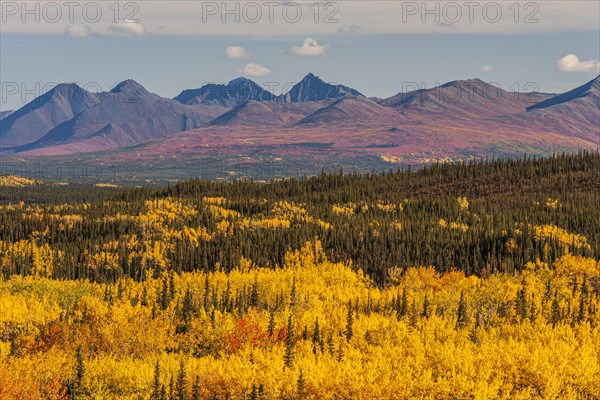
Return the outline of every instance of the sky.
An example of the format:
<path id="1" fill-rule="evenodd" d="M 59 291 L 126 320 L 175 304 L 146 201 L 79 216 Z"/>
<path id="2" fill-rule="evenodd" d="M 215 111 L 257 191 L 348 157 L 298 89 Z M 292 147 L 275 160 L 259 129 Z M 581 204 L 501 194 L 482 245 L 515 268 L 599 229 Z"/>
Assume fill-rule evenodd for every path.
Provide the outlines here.
<path id="1" fill-rule="evenodd" d="M 17 109 L 60 82 L 76 82 L 92 92 L 109 90 L 122 80 L 134 79 L 151 91 L 165 97 L 174 97 L 184 89 L 197 88 L 208 82 L 224 83 L 239 76 L 246 76 L 279 95 L 310 71 L 326 81 L 351 86 L 367 96 L 386 97 L 418 87 L 431 87 L 456 79 L 480 78 L 509 91 L 564 92 L 593 79 L 600 71 L 600 1 L 478 2 L 362 1 L 287 3 L 243 1 L 214 2 L 210 1 L 75 2 L 15 2 L 3 0 L 0 4 L 0 52 L 1 110 Z"/>

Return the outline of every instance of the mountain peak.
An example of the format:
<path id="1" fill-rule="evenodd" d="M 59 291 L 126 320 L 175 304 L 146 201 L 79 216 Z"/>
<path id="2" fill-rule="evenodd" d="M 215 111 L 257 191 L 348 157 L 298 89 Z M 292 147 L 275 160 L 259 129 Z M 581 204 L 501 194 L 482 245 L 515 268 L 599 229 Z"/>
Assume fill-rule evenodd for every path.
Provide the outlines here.
<path id="1" fill-rule="evenodd" d="M 450 87 L 459 87 L 466 88 L 481 87 L 494 86 L 478 78 L 471 78 L 473 79 L 460 80 L 456 80 L 448 82 L 439 86 L 439 87 L 443 88 Z"/>
<path id="2" fill-rule="evenodd" d="M 238 106 L 248 100 L 261 101 L 272 101 L 275 96 L 250 79 L 239 77 L 228 82 L 227 85 L 223 84 L 207 84 L 197 89 L 188 89 L 183 91 L 174 99 L 179 102 L 185 104 L 193 104 L 216 105 L 231 108 Z"/>
<path id="3" fill-rule="evenodd" d="M 68 98 L 74 98 L 79 95 L 83 93 L 88 93 L 76 83 L 59 83 L 53 88 L 49 91 L 42 97 L 50 98 L 54 98 L 57 96 Z"/>
<path id="4" fill-rule="evenodd" d="M 341 85 L 337 85 L 328 83 L 312 73 L 308 73 L 302 80 L 292 87 L 292 89 L 283 96 L 285 102 L 296 102 L 317 101 L 340 98 L 346 96 L 357 96 L 362 94 L 354 89 Z"/>
<path id="5" fill-rule="evenodd" d="M 132 79 L 126 79 L 115 86 L 110 92 L 113 93 L 125 93 L 133 95 L 138 95 L 142 93 L 148 93 L 146 89 L 139 83 Z"/>
<path id="6" fill-rule="evenodd" d="M 301 80 L 304 81 L 310 81 L 315 80 L 323 82 L 320 78 L 311 72 L 310 72 Z"/>
<path id="7" fill-rule="evenodd" d="M 250 83 L 252 84 L 254 84 L 256 83 L 247 78 L 243 77 L 238 77 L 228 82 L 227 86 L 231 86 Z"/>
<path id="8" fill-rule="evenodd" d="M 83 90 L 77 83 L 71 82 L 63 82 L 65 83 L 60 83 L 55 86 L 52 90 L 56 91 L 60 91 L 74 89 L 79 89 Z"/>

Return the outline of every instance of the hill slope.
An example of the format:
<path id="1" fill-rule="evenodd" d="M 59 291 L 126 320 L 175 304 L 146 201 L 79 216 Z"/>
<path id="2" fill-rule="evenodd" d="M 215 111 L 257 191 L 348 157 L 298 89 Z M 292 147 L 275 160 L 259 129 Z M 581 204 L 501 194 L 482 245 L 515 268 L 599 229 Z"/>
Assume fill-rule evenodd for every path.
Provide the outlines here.
<path id="1" fill-rule="evenodd" d="M 431 89 L 422 89 L 405 93 L 401 93 L 383 100 L 378 104 L 394 108 L 408 116 L 429 118 L 433 116 L 451 118 L 484 118 L 524 112 L 528 106 L 548 98 L 546 94 L 536 93 L 529 94 L 507 91 L 478 79 L 453 81 Z"/>
<path id="2" fill-rule="evenodd" d="M 344 97 L 327 106 L 316 111 L 298 122 L 298 125 L 322 125 L 346 123 L 347 124 L 383 124 L 387 122 L 399 122 L 406 119 L 400 113 L 393 109 L 382 106 L 371 100 L 361 96 Z"/>
<path id="3" fill-rule="evenodd" d="M 292 124 L 297 122 L 321 107 L 326 105 L 327 102 L 286 103 L 264 102 L 248 101 L 243 104 L 227 112 L 210 122 L 210 126 L 280 126 Z"/>

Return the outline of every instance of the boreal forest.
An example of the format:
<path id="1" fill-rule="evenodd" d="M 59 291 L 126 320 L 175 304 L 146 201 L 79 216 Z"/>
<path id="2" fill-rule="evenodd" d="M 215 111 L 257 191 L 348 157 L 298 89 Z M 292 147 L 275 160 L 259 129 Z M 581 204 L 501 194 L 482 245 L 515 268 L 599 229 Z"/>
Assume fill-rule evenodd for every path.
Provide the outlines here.
<path id="1" fill-rule="evenodd" d="M 15 176 L 0 176 L 0 399 L 149 399 L 154 400 L 255 399 L 600 399 L 600 155 L 595 151 L 546 157 L 439 164 L 367 174 L 328 173 L 312 177 L 261 182 L 246 180 L 219 182 L 192 179 L 162 187 L 117 187 L 111 184 L 63 185 Z"/>

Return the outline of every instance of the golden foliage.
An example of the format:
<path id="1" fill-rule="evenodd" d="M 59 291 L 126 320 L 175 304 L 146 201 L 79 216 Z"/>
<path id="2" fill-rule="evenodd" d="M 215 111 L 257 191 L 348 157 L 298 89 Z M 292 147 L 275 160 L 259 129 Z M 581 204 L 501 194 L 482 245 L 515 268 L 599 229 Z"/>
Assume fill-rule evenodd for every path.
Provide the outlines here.
<path id="1" fill-rule="evenodd" d="M 537 240 L 550 239 L 556 240 L 565 245 L 566 246 L 573 246 L 576 248 L 590 248 L 589 244 L 584 236 L 575 233 L 571 233 L 555 225 L 543 225 L 539 226 L 534 226 L 534 235 Z"/>
<path id="2" fill-rule="evenodd" d="M 356 205 L 352 203 L 349 203 L 345 204 L 335 204 L 332 206 L 332 210 L 335 214 L 344 215 L 353 215 L 355 212 Z"/>
<path id="3" fill-rule="evenodd" d="M 568 254 L 558 259 L 554 264 L 555 270 L 557 274 L 567 276 L 577 276 L 581 277 L 586 276 L 589 278 L 600 278 L 600 263 L 594 259 L 585 257 Z"/>
<path id="4" fill-rule="evenodd" d="M 469 206 L 469 202 L 467 198 L 468 197 L 459 197 L 458 196 L 457 201 L 462 212 L 463 211 L 468 211 Z"/>
<path id="5" fill-rule="evenodd" d="M 182 358 L 186 363 L 188 394 L 196 375 L 201 381 L 202 399 L 249 399 L 253 388 L 262 385 L 266 398 L 281 399 L 298 398 L 298 377 L 301 369 L 305 380 L 303 397 L 309 399 L 361 398 L 378 399 L 446 398 L 501 399 L 565 399 L 594 398 L 600 391 L 600 360 L 599 355 L 600 327 L 599 296 L 592 293 L 591 280 L 599 278 L 597 260 L 567 255 L 556 261 L 554 271 L 542 265 L 527 268 L 520 274 L 495 274 L 486 278 L 468 277 L 456 270 L 441 275 L 429 266 L 390 270 L 389 285 L 381 290 L 349 263 L 328 262 L 318 240 L 286 254 L 282 268 L 267 270 L 244 258 L 235 270 L 161 275 L 139 283 L 126 278 L 112 284 L 14 277 L 0 283 L 0 398 L 39 399 L 65 399 L 64 383 L 74 378 L 75 350 L 81 347 L 85 361 L 84 398 L 150 399 L 154 367 L 158 361 L 161 369 L 160 382 L 168 388 L 170 378 L 176 379 Z M 294 320 L 294 357 L 291 369 L 283 366 L 289 316 Z M 462 292 L 465 299 L 467 320 L 457 329 L 457 313 Z M 156 256 L 155 262 L 160 263 L 161 245 L 156 243 L 145 252 Z M 524 308 L 517 305 L 521 290 L 528 305 Z M 314 340 L 316 320 L 320 327 L 320 335 Z M 349 304 L 352 333 L 348 333 Z M 182 317 L 186 308 L 192 317 Z M 574 278 L 579 289 L 572 290 Z"/>
<path id="6" fill-rule="evenodd" d="M 40 183 L 40 181 L 30 178 L 20 176 L 10 175 L 0 175 L 0 186 L 15 187 L 22 187 L 34 185 Z"/>

